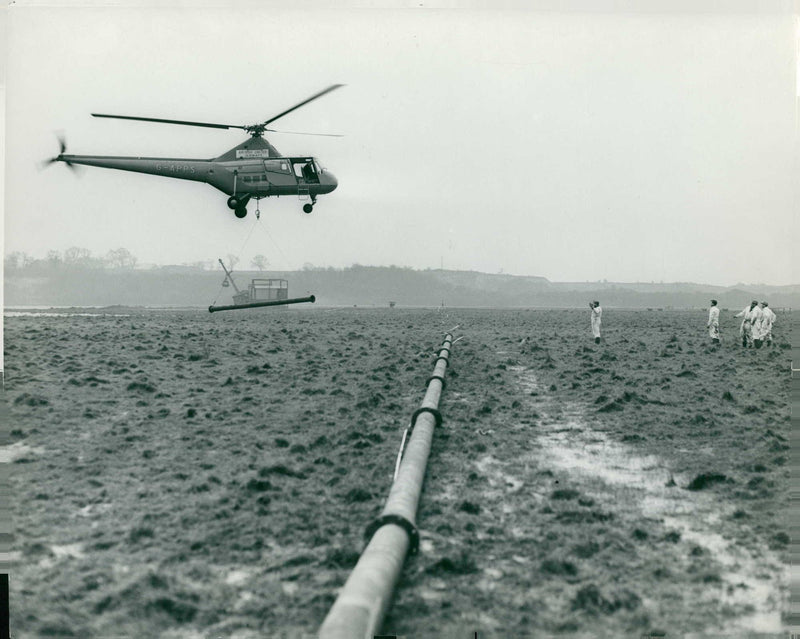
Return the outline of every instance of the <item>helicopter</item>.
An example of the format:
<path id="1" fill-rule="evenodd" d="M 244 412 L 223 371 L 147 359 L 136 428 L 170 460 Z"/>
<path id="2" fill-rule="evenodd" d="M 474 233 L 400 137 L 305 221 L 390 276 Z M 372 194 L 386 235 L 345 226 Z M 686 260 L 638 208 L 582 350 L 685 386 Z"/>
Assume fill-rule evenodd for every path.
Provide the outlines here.
<path id="1" fill-rule="evenodd" d="M 60 154 L 46 161 L 47 165 L 57 162 L 63 162 L 72 169 L 76 165 L 85 165 L 159 175 L 167 177 L 205 182 L 228 195 L 227 206 L 234 211 L 236 218 L 244 218 L 247 214 L 247 204 L 252 199 L 256 199 L 258 216 L 258 201 L 262 198 L 285 195 L 296 195 L 302 200 L 311 200 L 303 205 L 303 212 L 311 214 L 318 195 L 330 193 L 338 187 L 338 179 L 312 156 L 284 156 L 263 137 L 265 132 L 281 132 L 266 127 L 276 120 L 344 85 L 334 84 L 261 123 L 252 125 L 233 125 L 131 116 L 92 113 L 92 117 L 131 120 L 224 129 L 241 129 L 251 134 L 249 139 L 214 159 L 197 159 L 80 155 L 66 154 L 66 142 L 60 137 Z M 306 133 L 305 135 L 341 136 L 329 134 Z"/>

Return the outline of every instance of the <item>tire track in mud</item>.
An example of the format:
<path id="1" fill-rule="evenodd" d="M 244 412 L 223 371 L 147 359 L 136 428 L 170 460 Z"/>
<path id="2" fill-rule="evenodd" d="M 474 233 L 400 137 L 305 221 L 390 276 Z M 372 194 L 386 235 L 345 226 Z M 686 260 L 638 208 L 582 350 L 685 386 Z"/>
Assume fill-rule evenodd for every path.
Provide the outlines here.
<path id="1" fill-rule="evenodd" d="M 575 402 L 557 405 L 540 384 L 534 372 L 523 366 L 511 366 L 509 371 L 516 375 L 518 387 L 528 396 L 527 404 L 542 415 L 532 455 L 540 465 L 566 473 L 607 510 L 617 514 L 633 514 L 678 533 L 674 547 L 676 556 L 689 545 L 694 547 L 688 554 L 706 554 L 718 567 L 718 578 L 698 585 L 683 592 L 683 608 L 703 608 L 707 626 L 696 630 L 700 636 L 705 632 L 724 633 L 780 633 L 784 628 L 780 615 L 788 603 L 788 571 L 776 554 L 739 524 L 736 532 L 724 520 L 730 520 L 735 507 L 725 507 L 714 495 L 685 489 L 692 478 L 672 475 L 666 461 L 654 455 L 640 456 L 632 447 L 614 440 L 589 425 L 585 408 Z M 659 602 L 652 597 L 647 603 L 649 608 L 659 608 Z M 747 546 L 737 542 L 749 536 Z M 670 616 L 663 613 L 659 615 L 663 620 Z"/>

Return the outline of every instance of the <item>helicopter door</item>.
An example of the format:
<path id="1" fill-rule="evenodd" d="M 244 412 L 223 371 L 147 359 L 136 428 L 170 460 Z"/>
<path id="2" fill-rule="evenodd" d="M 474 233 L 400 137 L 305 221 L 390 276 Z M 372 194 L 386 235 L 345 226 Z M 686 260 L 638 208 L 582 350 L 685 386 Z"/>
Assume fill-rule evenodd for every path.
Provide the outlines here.
<path id="1" fill-rule="evenodd" d="M 297 181 L 290 167 L 289 160 L 285 159 L 271 159 L 264 160 L 264 164 L 266 172 L 267 181 L 272 185 L 277 186 L 296 186 Z"/>
<path id="2" fill-rule="evenodd" d="M 303 159 L 293 160 L 294 171 L 299 183 L 314 184 L 319 184 L 319 177 L 313 159 L 309 158 Z"/>

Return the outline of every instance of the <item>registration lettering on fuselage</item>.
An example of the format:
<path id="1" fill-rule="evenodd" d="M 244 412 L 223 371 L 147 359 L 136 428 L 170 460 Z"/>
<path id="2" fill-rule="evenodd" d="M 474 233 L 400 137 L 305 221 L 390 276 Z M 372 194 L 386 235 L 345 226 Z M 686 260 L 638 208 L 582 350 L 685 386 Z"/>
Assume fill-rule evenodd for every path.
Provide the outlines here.
<path id="1" fill-rule="evenodd" d="M 162 171 L 169 171 L 175 173 L 181 172 L 186 173 L 195 173 L 195 168 L 190 165 L 186 165 L 171 163 L 160 163 L 156 165 L 156 170 Z"/>
<path id="2" fill-rule="evenodd" d="M 265 158 L 270 157 L 269 149 L 237 149 L 236 152 L 236 159 L 244 159 Z"/>

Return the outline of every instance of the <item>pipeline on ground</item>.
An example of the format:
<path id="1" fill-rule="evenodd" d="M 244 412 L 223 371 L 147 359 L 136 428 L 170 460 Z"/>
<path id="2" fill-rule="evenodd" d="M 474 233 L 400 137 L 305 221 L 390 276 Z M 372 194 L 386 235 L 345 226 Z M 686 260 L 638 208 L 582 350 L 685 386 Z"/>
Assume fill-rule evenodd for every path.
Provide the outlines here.
<path id="1" fill-rule="evenodd" d="M 395 470 L 395 478 L 381 515 L 366 529 L 367 545 L 320 628 L 319 639 L 370 639 L 379 632 L 382 621 L 388 611 L 394 590 L 407 555 L 417 551 L 419 543 L 419 535 L 416 525 L 416 515 L 434 430 L 443 421 L 437 407 L 445 384 L 444 378 L 453 342 L 452 332 L 457 326 L 447 333 L 438 354 L 432 375 L 428 379 L 426 393 L 419 409 L 413 414 L 409 428 L 404 434 L 400 461 Z M 410 428 L 411 432 L 406 445 L 406 436 Z"/>
<path id="2" fill-rule="evenodd" d="M 208 309 L 210 313 L 221 311 L 234 310 L 262 307 L 287 305 L 307 302 L 314 303 L 316 299 L 314 295 L 302 298 L 295 298 L 279 300 L 274 300 L 251 302 L 243 304 L 233 305 L 225 305 L 217 306 L 211 305 Z"/>

